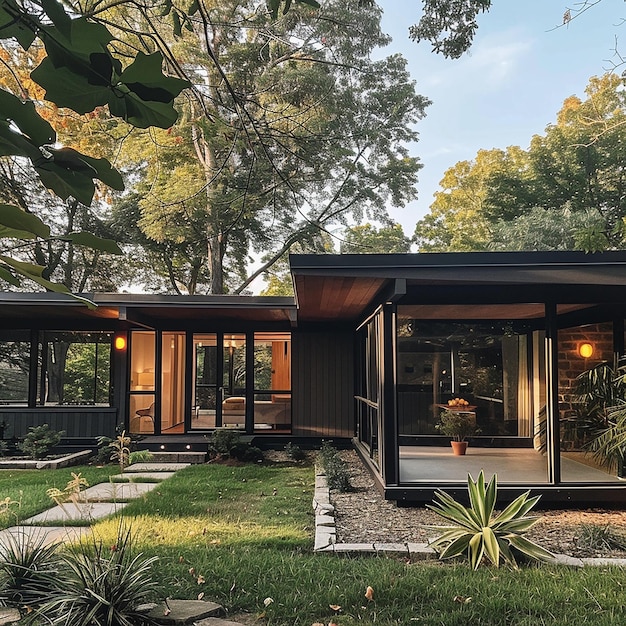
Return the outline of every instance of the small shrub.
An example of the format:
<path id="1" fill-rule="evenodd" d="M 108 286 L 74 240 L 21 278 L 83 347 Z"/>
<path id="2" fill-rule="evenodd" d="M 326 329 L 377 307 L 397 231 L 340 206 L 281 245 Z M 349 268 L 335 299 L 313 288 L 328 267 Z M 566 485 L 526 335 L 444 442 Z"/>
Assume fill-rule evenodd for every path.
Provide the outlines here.
<path id="1" fill-rule="evenodd" d="M 9 452 L 9 444 L 6 440 L 0 439 L 0 457 L 2 457 L 6 456 Z"/>
<path id="2" fill-rule="evenodd" d="M 214 430 L 209 441 L 209 449 L 210 451 L 218 454 L 229 455 L 233 448 L 240 443 L 240 432 L 236 430 L 225 428 L 219 428 Z"/>
<path id="3" fill-rule="evenodd" d="M 148 450 L 137 450 L 130 453 L 128 460 L 130 465 L 137 463 L 147 463 L 152 461 L 154 457 L 152 453 Z"/>
<path id="4" fill-rule="evenodd" d="M 292 460 L 296 462 L 301 462 L 306 460 L 307 456 L 305 452 L 297 445 L 293 444 L 292 442 L 288 442 L 285 447 L 285 451 Z"/>
<path id="5" fill-rule="evenodd" d="M 101 465 L 107 464 L 112 461 L 111 456 L 111 444 L 113 443 L 113 439 L 109 437 L 103 436 L 99 436 L 97 439 L 97 445 L 98 445 L 96 453 L 93 455 L 92 460 L 94 464 Z"/>
<path id="6" fill-rule="evenodd" d="M 157 589 L 150 570 L 158 558 L 146 558 L 141 555 L 133 556 L 130 530 L 119 529 L 117 542 L 112 546 L 103 546 L 102 542 L 81 543 L 71 547 L 63 557 L 63 574 L 49 591 L 48 599 L 36 611 L 34 624 L 61 624 L 68 626 L 147 626 L 155 623 L 137 609 L 152 598 Z"/>
<path id="7" fill-rule="evenodd" d="M 234 446 L 232 447 L 229 453 L 231 457 L 247 463 L 257 463 L 263 461 L 264 457 L 263 451 L 259 448 L 243 442 L 239 442 Z"/>
<path id="8" fill-rule="evenodd" d="M 602 526 L 591 524 L 580 524 L 577 543 L 581 547 L 593 551 L 616 550 L 626 550 L 626 534 L 617 530 L 610 525 Z"/>
<path id="9" fill-rule="evenodd" d="M 431 525 L 427 528 L 443 531 L 441 536 L 430 542 L 430 546 L 438 552 L 441 559 L 465 556 L 470 562 L 473 569 L 477 569 L 485 558 L 498 568 L 501 561 L 517 569 L 516 555 L 542 561 L 550 561 L 554 558 L 551 553 L 522 536 L 536 523 L 539 518 L 526 515 L 534 506 L 541 496 L 529 497 L 530 492 L 526 492 L 513 501 L 500 514 L 494 514 L 497 495 L 497 478 L 495 474 L 486 486 L 482 469 L 476 482 L 468 474 L 468 489 L 470 500 L 470 507 L 465 507 L 443 491 L 436 490 L 434 503 L 426 506 L 455 525 L 441 527 Z"/>
<path id="10" fill-rule="evenodd" d="M 64 430 L 59 432 L 51 430 L 48 424 L 44 424 L 36 427 L 30 427 L 28 433 L 23 441 L 20 445 L 20 449 L 31 458 L 37 460 L 45 458 L 60 441 L 64 434 Z"/>
<path id="11" fill-rule="evenodd" d="M 327 442 L 323 442 L 319 455 L 320 463 L 326 476 L 327 485 L 331 489 L 343 492 L 351 491 L 352 487 L 348 468 L 344 461 L 340 457 L 338 451 Z"/>

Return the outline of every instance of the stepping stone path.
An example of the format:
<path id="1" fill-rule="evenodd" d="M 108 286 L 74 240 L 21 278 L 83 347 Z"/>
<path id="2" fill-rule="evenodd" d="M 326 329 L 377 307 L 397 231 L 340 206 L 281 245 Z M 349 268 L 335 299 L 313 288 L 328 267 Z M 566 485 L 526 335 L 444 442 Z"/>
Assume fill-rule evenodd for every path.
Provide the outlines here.
<path id="1" fill-rule="evenodd" d="M 70 502 L 60 506 L 53 507 L 24 521 L 22 525 L 13 527 L 0 531 L 0 546 L 11 541 L 43 541 L 47 544 L 68 541 L 76 541 L 91 534 L 89 523 L 119 512 L 129 501 L 143 496 L 158 486 L 159 482 L 173 476 L 175 472 L 188 466 L 190 463 L 163 463 L 139 463 L 126 468 L 123 474 L 111 476 L 111 482 L 94 485 L 81 492 L 84 501 L 75 504 Z M 211 602 L 195 600 L 170 600 L 166 602 L 145 607 L 148 614 L 160 624 L 178 626 L 243 626 L 237 623 L 220 618 L 226 613 L 220 605 Z M 19 625 L 19 612 L 14 609 L 0 607 L 0 626 Z M 84 520 L 85 526 L 62 526 L 68 520 Z M 59 522 L 58 526 L 38 525 Z"/>

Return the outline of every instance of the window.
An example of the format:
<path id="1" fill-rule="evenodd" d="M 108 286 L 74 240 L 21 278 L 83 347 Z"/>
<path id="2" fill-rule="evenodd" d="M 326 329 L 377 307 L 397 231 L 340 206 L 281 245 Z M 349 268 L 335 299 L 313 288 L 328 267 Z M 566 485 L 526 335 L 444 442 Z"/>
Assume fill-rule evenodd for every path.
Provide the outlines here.
<path id="1" fill-rule="evenodd" d="M 28 405 L 29 379 L 30 347 L 30 338 L 28 333 L 13 332 L 0 336 L 0 405 Z"/>
<path id="2" fill-rule="evenodd" d="M 254 338 L 254 425 L 255 429 L 289 429 L 291 424 L 291 338 L 289 333 L 255 333 Z"/>
<path id="3" fill-rule="evenodd" d="M 44 332 L 39 343 L 38 372 L 38 402 L 42 405 L 93 405 L 108 406 L 110 402 L 111 349 L 112 333 L 104 332 L 64 332 Z"/>

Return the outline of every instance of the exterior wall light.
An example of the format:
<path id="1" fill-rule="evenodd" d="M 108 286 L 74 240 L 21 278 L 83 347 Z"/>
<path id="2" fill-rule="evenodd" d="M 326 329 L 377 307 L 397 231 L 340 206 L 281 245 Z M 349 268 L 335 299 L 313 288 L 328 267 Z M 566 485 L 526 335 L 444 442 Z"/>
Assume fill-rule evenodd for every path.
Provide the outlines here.
<path id="1" fill-rule="evenodd" d="M 581 344 L 578 349 L 578 352 L 581 357 L 586 359 L 592 356 L 594 352 L 594 346 L 590 343 L 586 342 Z"/>
<path id="2" fill-rule="evenodd" d="M 127 345 L 126 337 L 119 335 L 115 337 L 114 344 L 115 349 L 119 351 L 125 350 Z"/>

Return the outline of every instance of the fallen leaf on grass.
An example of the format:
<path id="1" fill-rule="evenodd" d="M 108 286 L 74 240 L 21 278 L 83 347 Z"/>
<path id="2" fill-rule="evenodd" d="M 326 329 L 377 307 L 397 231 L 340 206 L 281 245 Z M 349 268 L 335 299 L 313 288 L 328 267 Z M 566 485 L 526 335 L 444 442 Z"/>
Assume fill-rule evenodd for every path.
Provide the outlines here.
<path id="1" fill-rule="evenodd" d="M 266 597 L 264 601 L 264 606 L 267 607 L 273 603 L 275 601 L 270 597 Z"/>
<path id="2" fill-rule="evenodd" d="M 332 604 L 328 606 L 334 611 L 340 611 L 342 607 L 339 605 Z"/>
<path id="3" fill-rule="evenodd" d="M 202 584 L 206 582 L 204 577 L 201 575 L 200 574 L 197 578 L 197 584 Z"/>
<path id="4" fill-rule="evenodd" d="M 462 604 L 466 604 L 472 601 L 472 597 L 467 597 L 458 595 L 453 598 L 453 601 Z"/>
<path id="5" fill-rule="evenodd" d="M 372 587 L 371 586 L 367 586 L 365 594 L 365 598 L 369 600 L 367 601 L 373 601 L 374 597 L 374 591 Z"/>
<path id="6" fill-rule="evenodd" d="M 197 598 L 198 600 L 202 600 L 205 594 L 203 593 L 205 592 L 202 592 L 198 594 Z"/>

